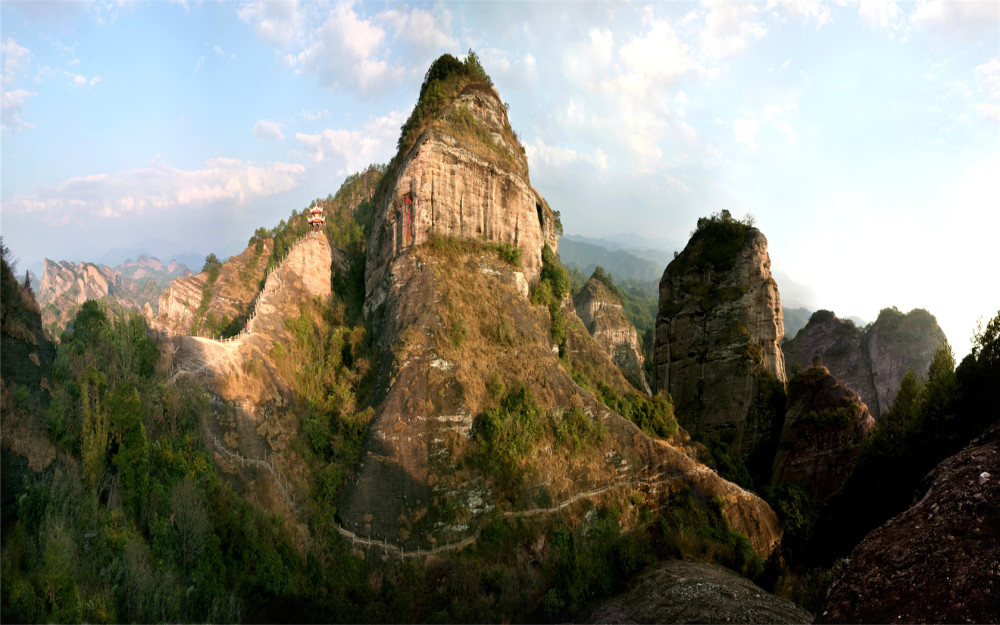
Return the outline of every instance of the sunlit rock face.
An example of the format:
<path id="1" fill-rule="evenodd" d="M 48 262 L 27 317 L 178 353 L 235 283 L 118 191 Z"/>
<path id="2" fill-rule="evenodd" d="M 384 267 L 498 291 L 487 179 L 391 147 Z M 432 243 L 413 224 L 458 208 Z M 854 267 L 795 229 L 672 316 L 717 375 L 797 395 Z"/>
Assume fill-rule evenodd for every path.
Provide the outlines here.
<path id="1" fill-rule="evenodd" d="M 511 244 L 521 250 L 521 268 L 531 287 L 538 283 L 541 266 L 541 251 L 545 243 L 557 251 L 558 239 L 554 215 L 545 202 L 529 183 L 527 159 L 509 128 L 506 109 L 495 91 L 486 85 L 474 84 L 468 86 L 421 135 L 387 183 L 389 191 L 377 198 L 366 254 L 366 314 L 381 304 L 388 292 L 387 272 L 393 259 L 434 237 L 453 237 L 464 240 Z M 480 133 L 471 139 L 466 135 L 470 126 Z"/>
<path id="2" fill-rule="evenodd" d="M 764 440 L 772 436 L 772 423 L 752 409 L 763 377 L 769 376 L 782 385 L 786 379 L 784 358 L 778 343 L 784 334 L 782 310 L 777 285 L 771 275 L 766 239 L 760 231 L 750 226 L 733 227 L 733 231 L 717 235 L 709 231 L 695 234 L 683 252 L 667 266 L 660 283 L 660 295 L 653 356 L 655 377 L 654 392 L 669 392 L 675 402 L 678 421 L 691 433 L 716 434 L 746 457 Z"/>

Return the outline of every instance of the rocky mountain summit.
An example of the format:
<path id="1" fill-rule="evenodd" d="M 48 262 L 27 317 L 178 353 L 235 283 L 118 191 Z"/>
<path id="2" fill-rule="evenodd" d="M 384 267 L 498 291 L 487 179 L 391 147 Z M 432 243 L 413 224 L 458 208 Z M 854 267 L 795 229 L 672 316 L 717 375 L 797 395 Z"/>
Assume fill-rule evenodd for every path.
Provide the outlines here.
<path id="1" fill-rule="evenodd" d="M 593 276 L 574 297 L 575 312 L 592 336 L 607 352 L 628 380 L 639 390 L 647 394 L 651 392 L 646 380 L 643 368 L 645 360 L 637 332 L 625 316 L 620 298 L 603 282 Z"/>
<path id="2" fill-rule="evenodd" d="M 680 423 L 691 433 L 716 434 L 746 458 L 762 442 L 774 436 L 771 419 L 759 409 L 757 398 L 769 379 L 783 386 L 786 379 L 784 357 L 778 344 L 784 333 L 780 296 L 771 272 L 766 238 L 759 230 L 724 213 L 701 220 L 685 249 L 667 266 L 660 283 L 660 295 L 654 345 L 654 391 L 671 393 Z"/>
<path id="3" fill-rule="evenodd" d="M 358 471 L 342 493 L 339 515 L 350 535 L 402 551 L 453 549 L 469 543 L 492 515 L 517 518 L 567 509 L 603 496 L 617 497 L 627 483 L 660 500 L 685 487 L 724 502 L 723 511 L 731 527 L 746 534 L 759 555 L 770 553 L 779 538 L 776 516 L 762 500 L 730 483 L 667 442 L 652 439 L 579 386 L 566 368 L 570 346 L 553 339 L 554 325 L 583 327 L 570 305 L 536 306 L 528 299 L 532 288 L 550 290 L 543 250 L 557 246 L 555 215 L 529 182 L 527 165 L 497 92 L 488 84 L 474 80 L 453 85 L 432 66 L 412 118 L 404 128 L 399 149 L 378 189 L 366 250 L 364 311 L 374 327 L 381 373 Z M 526 420 L 516 448 L 522 450 L 514 466 L 500 454 L 476 461 L 484 436 L 500 435 L 486 426 L 489 414 L 506 406 Z M 575 451 L 549 440 L 547 432 L 574 421 L 578 427 L 607 433 Z M 453 99 L 428 118 L 423 96 L 443 84 L 457 90 Z M 422 124 L 407 141 L 414 119 Z M 573 339 L 594 342 L 586 333 Z"/>
<path id="4" fill-rule="evenodd" d="M 176 278 L 191 275 L 185 266 L 173 261 L 165 265 L 158 259 L 141 256 L 135 261 L 129 260 L 114 268 L 92 263 L 74 263 L 44 259 L 44 272 L 38 288 L 37 298 L 42 310 L 42 323 L 51 336 L 57 337 L 76 314 L 83 302 L 90 300 L 101 300 L 108 304 L 112 311 L 134 308 L 141 309 L 148 304 L 155 305 L 159 293 Z"/>
<path id="5" fill-rule="evenodd" d="M 912 368 L 918 377 L 926 376 L 935 351 L 947 339 L 934 318 L 927 310 L 915 309 L 905 314 L 894 308 L 886 308 L 881 311 L 876 321 L 864 328 L 860 328 L 851 321 L 838 318 L 833 312 L 824 310 L 814 313 L 805 327 L 792 339 L 781 345 L 788 367 L 808 367 L 817 355 L 833 375 L 858 393 L 876 420 L 889 408 L 908 369 Z"/>
<path id="6" fill-rule="evenodd" d="M 794 483 L 806 489 L 817 502 L 821 502 L 838 489 L 851 473 L 858 446 L 875 424 L 860 396 L 833 376 L 823 366 L 812 366 L 794 377 L 788 388 L 788 397 L 783 429 L 774 464 L 772 482 L 777 483 Z"/>
<path id="7" fill-rule="evenodd" d="M 472 83 L 425 126 L 411 147 L 394 159 L 383 181 L 384 188 L 377 198 L 370 232 L 365 273 L 367 293 L 365 307 L 369 314 L 384 301 L 390 288 L 392 262 L 414 246 L 442 237 L 509 245 L 520 251 L 522 272 L 529 285 L 537 285 L 541 269 L 541 250 L 546 244 L 556 251 L 558 244 L 556 218 L 538 192 L 529 184 L 527 161 L 522 148 L 510 127 L 506 109 L 494 89 L 486 84 Z"/>

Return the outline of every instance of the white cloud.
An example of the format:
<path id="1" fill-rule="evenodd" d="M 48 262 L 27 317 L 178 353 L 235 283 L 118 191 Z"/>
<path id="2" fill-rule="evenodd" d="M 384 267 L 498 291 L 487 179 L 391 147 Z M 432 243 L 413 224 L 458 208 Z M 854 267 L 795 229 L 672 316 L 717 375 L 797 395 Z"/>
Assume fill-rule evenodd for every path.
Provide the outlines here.
<path id="1" fill-rule="evenodd" d="M 284 141 L 284 136 L 281 131 L 281 124 L 279 123 L 261 119 L 257 121 L 252 131 L 254 136 L 260 139 L 274 141 Z"/>
<path id="2" fill-rule="evenodd" d="M 140 214 L 149 211 L 169 211 L 182 208 L 227 204 L 245 205 L 252 200 L 296 188 L 306 169 L 300 164 L 276 162 L 261 166 L 235 159 L 218 158 L 206 162 L 205 167 L 197 170 L 181 170 L 160 162 L 149 167 L 112 174 L 99 174 L 73 178 L 59 184 L 40 188 L 29 194 L 18 195 L 3 204 L 3 210 L 15 213 L 40 213 L 44 222 L 62 225 L 97 218 L 119 218 L 131 213 Z"/>
<path id="3" fill-rule="evenodd" d="M 721 59 L 742 52 L 753 42 L 765 36 L 767 30 L 762 23 L 756 21 L 758 10 L 753 4 L 724 0 L 707 0 L 703 3 L 710 8 L 700 33 L 701 45 L 701 52 L 712 58 Z"/>
<path id="4" fill-rule="evenodd" d="M 586 162 L 598 170 L 606 171 L 608 167 L 608 158 L 604 151 L 598 148 L 591 154 L 581 153 L 569 148 L 565 148 L 546 144 L 542 138 L 536 138 L 535 142 L 524 147 L 531 168 L 545 167 L 556 168 L 563 168 L 574 162 Z"/>
<path id="5" fill-rule="evenodd" d="M 237 11 L 238 16 L 244 21 L 253 25 L 257 36 L 269 43 L 283 48 L 290 46 L 302 33 L 303 16 L 299 9 L 297 0 L 255 0 L 243 4 Z"/>
<path id="6" fill-rule="evenodd" d="M 649 31 L 643 36 L 634 37 L 621 47 L 619 55 L 625 70 L 615 81 L 615 88 L 623 90 L 640 99 L 645 99 L 651 90 L 668 86 L 679 77 L 697 67 L 688 54 L 688 47 L 682 42 L 668 22 L 660 20 L 649 20 Z"/>
<path id="7" fill-rule="evenodd" d="M 760 128 L 759 124 L 754 118 L 744 119 L 738 118 L 733 120 L 733 133 L 736 140 L 745 145 L 752 150 L 756 148 L 756 136 Z"/>
<path id="8" fill-rule="evenodd" d="M 34 127 L 34 125 L 22 119 L 23 112 L 22 107 L 26 98 L 37 95 L 36 93 L 21 89 L 10 91 L 3 91 L 0 103 L 0 125 L 3 131 L 17 131 L 29 129 Z"/>
<path id="9" fill-rule="evenodd" d="M 420 8 L 409 9 L 405 5 L 392 9 L 378 15 L 376 19 L 387 24 L 393 29 L 395 39 L 407 45 L 406 55 L 410 60 L 411 65 L 416 71 L 427 65 L 443 51 L 449 51 L 458 49 L 458 42 L 449 34 L 451 30 L 451 13 L 443 9 L 434 14 Z"/>
<path id="10" fill-rule="evenodd" d="M 2 79 L 0 83 L 5 86 L 12 84 L 27 70 L 32 55 L 29 49 L 20 45 L 12 38 L 8 37 L 0 46 L 0 53 L 3 56 Z"/>
<path id="11" fill-rule="evenodd" d="M 987 100 L 976 105 L 977 109 L 986 117 L 995 121 L 1000 121 L 1000 56 L 992 59 L 976 67 L 974 71 L 977 86 L 979 90 Z"/>
<path id="12" fill-rule="evenodd" d="M 1000 3 L 995 0 L 923 0 L 913 13 L 912 22 L 917 28 L 939 33 L 959 41 L 969 40 L 984 34 L 996 33 L 997 25 L 1000 20 Z"/>
<path id="13" fill-rule="evenodd" d="M 214 52 L 219 55 L 223 55 L 223 51 L 221 47 L 217 44 L 213 45 L 213 47 Z"/>
<path id="14" fill-rule="evenodd" d="M 294 136 L 315 163 L 331 162 L 338 167 L 337 174 L 348 174 L 360 171 L 372 163 L 387 161 L 393 154 L 401 125 L 409 115 L 409 111 L 405 112 L 394 111 L 387 115 L 370 120 L 363 130 L 326 129 L 316 134 L 298 133 Z"/>
<path id="15" fill-rule="evenodd" d="M 858 7 L 859 14 L 866 23 L 875 28 L 895 30 L 901 26 L 903 18 L 903 13 L 895 0 L 861 0 Z"/>
<path id="16" fill-rule="evenodd" d="M 826 24 L 833 23 L 830 7 L 824 0 L 769 0 L 766 6 L 766 11 L 772 11 L 780 6 L 786 15 L 808 22 L 815 20 L 817 28 L 819 28 Z"/>
<path id="17" fill-rule="evenodd" d="M 201 56 L 194 66 L 194 72 L 198 72 L 199 71 L 201 66 L 205 59 L 205 57 Z"/>
<path id="18" fill-rule="evenodd" d="M 64 70 L 57 70 L 59 74 L 61 74 L 68 79 L 70 85 L 81 88 L 95 85 L 102 80 L 100 76 L 87 77 L 83 75 L 77 74 Z"/>
<path id="19" fill-rule="evenodd" d="M 780 66 L 782 70 L 788 69 L 789 68 L 791 64 L 791 60 L 789 59 L 790 60 L 785 60 Z"/>
<path id="20" fill-rule="evenodd" d="M 300 114 L 306 120 L 312 122 L 322 119 L 330 117 L 330 111 L 325 109 L 320 111 L 312 111 L 302 110 Z"/>
<path id="21" fill-rule="evenodd" d="M 403 77 L 403 69 L 384 60 L 381 56 L 386 50 L 386 31 L 372 20 L 362 19 L 349 4 L 338 4 L 330 12 L 325 22 L 313 32 L 310 45 L 296 55 L 286 55 L 285 62 L 308 72 L 316 73 L 322 86 L 332 88 L 345 83 L 362 94 L 370 96 L 389 88 Z"/>

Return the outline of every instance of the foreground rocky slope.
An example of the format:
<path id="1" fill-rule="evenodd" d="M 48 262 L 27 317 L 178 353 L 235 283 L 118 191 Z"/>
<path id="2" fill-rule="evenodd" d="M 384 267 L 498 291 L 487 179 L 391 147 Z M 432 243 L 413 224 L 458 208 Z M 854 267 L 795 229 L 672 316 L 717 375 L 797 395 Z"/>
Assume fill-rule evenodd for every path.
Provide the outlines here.
<path id="1" fill-rule="evenodd" d="M 785 384 L 785 361 L 778 343 L 783 335 L 782 309 L 776 283 L 771 276 L 766 237 L 754 227 L 733 219 L 726 211 L 720 216 L 699 220 L 699 226 L 682 253 L 669 264 L 662 277 L 653 355 L 655 377 L 654 392 L 669 392 L 676 404 L 680 424 L 693 434 L 716 434 L 745 458 L 775 434 L 771 417 L 754 406 L 763 384 L 770 380 Z"/>
<path id="2" fill-rule="evenodd" d="M 165 265 L 157 259 L 141 256 L 135 261 L 129 260 L 114 268 L 92 263 L 81 263 L 73 264 L 66 261 L 57 262 L 45 259 L 43 276 L 38 288 L 38 301 L 42 308 L 42 323 L 51 336 L 58 337 L 74 317 L 82 304 L 89 299 L 105 301 L 113 312 L 131 308 L 141 309 L 151 303 L 155 312 L 158 294 L 176 278 L 190 276 L 191 272 L 185 266 L 173 261 Z"/>
<path id="3" fill-rule="evenodd" d="M 804 487 L 817 502 L 822 502 L 839 488 L 852 472 L 858 446 L 876 424 L 858 394 L 835 378 L 824 366 L 813 366 L 797 375 L 789 384 L 787 408 L 782 433 L 775 460 L 772 479 L 773 483 L 793 483 Z"/>
<path id="4" fill-rule="evenodd" d="M 675 560 L 663 562 L 653 566 L 636 576 L 625 593 L 603 602 L 588 615 L 583 622 L 625 624 L 642 623 L 812 623 L 813 616 L 786 599 L 768 593 L 748 580 L 718 565 L 707 563 Z"/>
<path id="5" fill-rule="evenodd" d="M 938 622 L 995 622 L 1000 614 L 1000 455 L 1000 427 L 999 423 L 961 452 L 941 463 L 926 477 L 917 501 L 912 507 L 869 534 L 852 552 L 842 572 L 830 588 L 825 605 L 818 615 L 817 622 L 843 623 Z"/>
<path id="6" fill-rule="evenodd" d="M 881 310 L 877 320 L 865 329 L 857 327 L 852 321 L 839 319 L 833 312 L 822 310 L 814 313 L 805 327 L 793 338 L 782 345 L 787 367 L 807 367 L 817 355 L 822 357 L 823 363 L 832 374 L 859 394 L 876 420 L 889 408 L 908 369 L 912 368 L 918 377 L 926 376 L 935 351 L 947 339 L 932 315 L 923 309 L 915 309 L 904 315 L 893 307 Z"/>
<path id="7" fill-rule="evenodd" d="M 605 284 L 593 276 L 574 298 L 575 312 L 598 344 L 602 346 L 629 381 L 639 390 L 647 394 L 651 392 L 645 378 L 643 367 L 645 360 L 636 330 L 624 315 L 622 301 Z"/>

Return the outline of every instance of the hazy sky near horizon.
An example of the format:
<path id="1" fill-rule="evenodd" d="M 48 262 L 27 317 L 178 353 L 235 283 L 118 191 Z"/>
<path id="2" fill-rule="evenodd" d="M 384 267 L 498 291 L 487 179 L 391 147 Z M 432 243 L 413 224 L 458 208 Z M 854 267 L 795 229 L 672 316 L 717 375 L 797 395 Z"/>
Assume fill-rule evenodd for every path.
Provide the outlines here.
<path id="1" fill-rule="evenodd" d="M 439 54 L 476 50 L 510 111 L 511 122 L 527 149 L 533 186 L 560 212 L 568 235 L 641 235 L 673 248 L 683 245 L 699 217 L 727 208 L 736 216 L 751 214 L 768 239 L 773 268 L 811 289 L 809 301 L 791 302 L 871 319 L 885 306 L 934 312 L 961 359 L 978 318 L 991 318 L 1000 308 L 1000 59 L 1000 2 L 767 0 L 758 2 L 489 2 L 396 3 L 392 2 L 1 1 L 0 10 L 2 109 L 0 224 L 4 241 L 25 266 L 52 259 L 90 260 L 116 249 L 161 255 L 237 252 L 259 225 L 268 227 L 338 188 L 346 175 L 390 158 L 428 66 Z"/>

